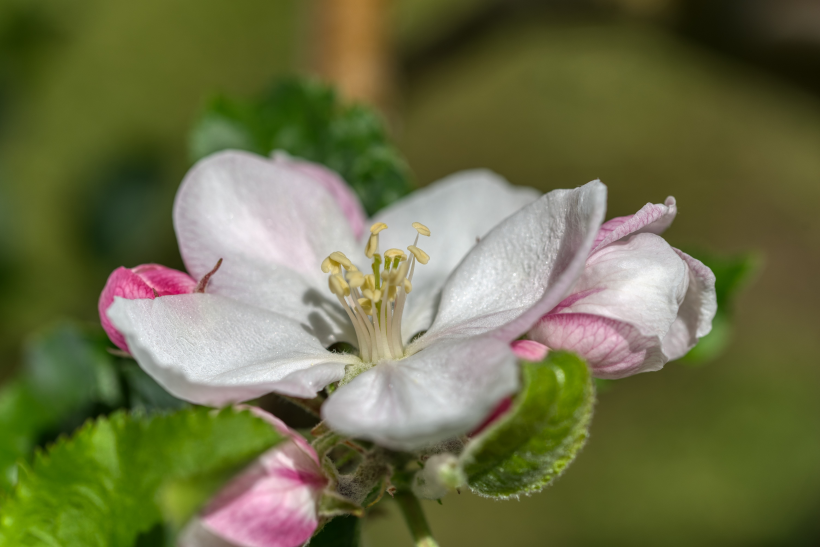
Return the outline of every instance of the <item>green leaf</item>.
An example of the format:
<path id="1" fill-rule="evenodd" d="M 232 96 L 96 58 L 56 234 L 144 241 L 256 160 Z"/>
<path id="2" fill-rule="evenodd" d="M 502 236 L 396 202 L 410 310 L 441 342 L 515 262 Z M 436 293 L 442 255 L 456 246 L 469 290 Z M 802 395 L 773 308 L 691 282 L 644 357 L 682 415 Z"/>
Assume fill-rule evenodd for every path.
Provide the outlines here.
<path id="1" fill-rule="evenodd" d="M 360 539 L 361 529 L 361 519 L 353 516 L 343 516 L 335 518 L 325 525 L 310 541 L 310 547 L 359 547 L 361 543 Z"/>
<path id="2" fill-rule="evenodd" d="M 86 331 L 71 323 L 62 323 L 47 329 L 32 337 L 25 346 L 23 367 L 19 375 L 0 389 L 0 460 L 0 491 L 9 489 L 14 483 L 16 460 L 29 456 L 36 445 L 62 432 L 68 432 L 80 425 L 90 413 L 96 414 L 100 406 L 110 408 L 120 405 L 123 401 L 119 378 L 113 363 L 113 357 L 105 351 L 106 344 L 100 336 Z"/>
<path id="3" fill-rule="evenodd" d="M 720 255 L 702 252 L 695 252 L 690 254 L 700 260 L 714 272 L 716 279 L 715 283 L 717 306 L 717 312 L 712 324 L 712 331 L 698 342 L 696 346 L 683 358 L 684 362 L 691 364 L 702 364 L 715 359 L 723 353 L 731 340 L 733 329 L 733 318 L 734 300 L 752 280 L 761 268 L 762 260 L 757 253 L 747 253 L 731 256 Z"/>
<path id="4" fill-rule="evenodd" d="M 461 456 L 462 466 L 471 489 L 478 494 L 498 498 L 506 498 L 539 491 L 560 475 L 577 454 L 587 439 L 594 401 L 594 388 L 587 365 L 581 358 L 568 352 L 553 351 L 540 363 L 522 363 L 523 387 L 512 403 L 511 409 L 466 446 Z"/>
<path id="5" fill-rule="evenodd" d="M 384 124 L 379 115 L 364 105 L 346 105 L 341 102 L 331 87 L 312 80 L 286 79 L 276 83 L 266 95 L 255 101 L 244 101 L 221 96 L 212 100 L 192 130 L 189 141 L 190 153 L 194 161 L 221 150 L 238 148 L 266 156 L 275 150 L 283 150 L 294 156 L 323 164 L 339 173 L 356 192 L 368 213 L 372 214 L 412 191 L 408 167 L 395 147 L 390 144 Z"/>
<path id="6" fill-rule="evenodd" d="M 148 416 L 140 413 L 129 415 L 123 412 L 88 423 L 71 438 L 61 438 L 45 453 L 38 454 L 30 470 L 21 470 L 18 484 L 12 495 L 0 508 L 0 547 L 77 545 L 87 547 L 130 547 L 140 534 L 151 530 L 162 521 L 159 493 L 163 485 L 171 481 L 212 473 L 244 464 L 281 440 L 281 436 L 266 422 L 248 412 L 229 408 L 218 411 L 202 408 L 191 408 L 169 415 Z"/>

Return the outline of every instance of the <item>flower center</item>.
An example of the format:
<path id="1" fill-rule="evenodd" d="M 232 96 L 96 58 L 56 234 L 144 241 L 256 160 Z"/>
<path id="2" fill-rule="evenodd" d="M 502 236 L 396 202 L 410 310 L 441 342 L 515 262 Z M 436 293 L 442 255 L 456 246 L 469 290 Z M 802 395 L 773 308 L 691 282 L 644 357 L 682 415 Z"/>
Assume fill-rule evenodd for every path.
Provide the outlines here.
<path id="1" fill-rule="evenodd" d="M 415 221 L 412 225 L 418 233 L 413 244 L 407 247 L 410 257 L 395 247 L 379 254 L 379 233 L 388 227 L 383 223 L 375 223 L 370 229 L 371 234 L 365 249 L 365 255 L 371 262 L 372 274 L 364 274 L 341 252 L 332 252 L 321 264 L 322 271 L 329 274 L 329 289 L 336 296 L 348 315 L 356 332 L 361 359 L 366 363 L 374 363 L 383 359 L 396 359 L 404 356 L 404 347 L 401 335 L 401 322 L 405 301 L 412 288 L 412 279 L 416 261 L 426 265 L 430 257 L 417 246 L 419 235 L 430 236 L 430 229 Z"/>

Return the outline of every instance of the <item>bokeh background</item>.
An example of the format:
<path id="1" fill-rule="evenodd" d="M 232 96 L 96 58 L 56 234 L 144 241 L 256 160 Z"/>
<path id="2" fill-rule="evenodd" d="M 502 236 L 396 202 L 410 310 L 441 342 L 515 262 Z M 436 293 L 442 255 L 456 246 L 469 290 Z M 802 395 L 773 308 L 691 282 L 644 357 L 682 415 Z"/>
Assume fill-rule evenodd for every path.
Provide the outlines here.
<path id="1" fill-rule="evenodd" d="M 706 365 L 669 364 L 664 371 L 615 382 L 600 393 L 590 442 L 566 475 L 545 492 L 519 501 L 496 502 L 461 493 L 425 507 L 442 546 L 594 546 L 631 545 L 807 546 L 820 544 L 820 151 L 820 0 L 356 0 L 342 1 L 92 0 L 1 0 L 0 9 L 0 382 L 18 366 L 23 342 L 31 332 L 64 316 L 96 322 L 96 300 L 108 274 L 118 266 L 154 262 L 181 267 L 170 220 L 174 193 L 190 162 L 187 135 L 209 97 L 218 92 L 245 98 L 263 93 L 277 75 L 318 74 L 337 82 L 347 96 L 379 105 L 420 186 L 464 168 L 488 167 L 517 183 L 548 191 L 601 178 L 610 188 L 609 216 L 630 214 L 647 202 L 676 195 L 681 213 L 666 238 L 675 246 L 717 253 L 756 252 L 762 261 L 756 277 L 734 304 L 734 334 L 723 356 Z M 412 545 L 398 514 L 389 502 L 365 524 L 366 541 L 371 547 Z"/>

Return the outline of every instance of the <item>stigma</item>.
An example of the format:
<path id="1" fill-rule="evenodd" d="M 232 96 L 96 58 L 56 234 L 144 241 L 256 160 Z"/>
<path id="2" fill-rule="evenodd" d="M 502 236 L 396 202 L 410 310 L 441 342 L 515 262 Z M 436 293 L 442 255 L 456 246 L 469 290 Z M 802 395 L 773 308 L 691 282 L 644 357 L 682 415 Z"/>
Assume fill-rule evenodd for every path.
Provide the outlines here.
<path id="1" fill-rule="evenodd" d="M 412 225 L 417 232 L 415 242 L 407 247 L 409 254 L 399 249 L 392 248 L 380 253 L 378 234 L 389 227 L 380 221 L 370 227 L 370 236 L 364 250 L 365 257 L 371 262 L 370 273 L 364 273 L 342 252 L 333 252 L 321 262 L 321 270 L 329 275 L 328 284 L 330 292 L 336 296 L 350 319 L 358 338 L 358 346 L 362 362 L 373 363 L 387 359 L 398 359 L 404 356 L 404 347 L 401 335 L 401 321 L 406 299 L 412 289 L 412 280 L 416 262 L 427 264 L 430 258 L 424 251 L 417 247 L 419 236 L 430 236 L 430 229 L 416 221 Z"/>

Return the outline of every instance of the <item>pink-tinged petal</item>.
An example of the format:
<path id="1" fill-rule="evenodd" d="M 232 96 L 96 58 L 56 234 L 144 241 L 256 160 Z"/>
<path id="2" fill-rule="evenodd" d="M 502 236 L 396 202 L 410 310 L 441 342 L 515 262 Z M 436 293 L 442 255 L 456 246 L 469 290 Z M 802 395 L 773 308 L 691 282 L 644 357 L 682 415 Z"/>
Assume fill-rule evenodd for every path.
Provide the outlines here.
<path id="1" fill-rule="evenodd" d="M 654 204 L 648 203 L 636 213 L 632 215 L 614 218 L 606 222 L 601 226 L 592 249 L 592 253 L 607 245 L 634 233 L 652 233 L 660 236 L 672 223 L 677 213 L 675 197 L 669 196 L 663 204 Z"/>
<path id="2" fill-rule="evenodd" d="M 511 343 L 511 347 L 516 356 L 524 360 L 534 362 L 540 362 L 545 358 L 548 352 L 548 347 L 541 343 L 534 340 L 516 340 Z"/>
<path id="3" fill-rule="evenodd" d="M 145 281 L 147 285 L 156 291 L 158 296 L 162 296 L 193 293 L 196 288 L 198 282 L 186 273 L 157 264 L 145 264 L 133 268 L 132 271 Z"/>
<path id="4" fill-rule="evenodd" d="M 468 252 L 475 247 L 477 242 L 502 221 L 539 197 L 540 193 L 531 188 L 513 186 L 500 176 L 488 170 L 470 170 L 456 173 L 416 191 L 377 214 L 372 222 L 385 222 L 389 229 L 380 233 L 380 245 L 383 250 L 391 248 L 405 249 L 418 235 L 411 223 L 420 222 L 431 230 L 431 237 L 419 237 L 418 247 L 428 253 L 431 258 L 428 264 L 415 266 L 412 296 L 407 299 L 403 315 L 402 330 L 405 341 L 429 328 L 434 319 L 441 291 L 447 279 Z"/>
<path id="5" fill-rule="evenodd" d="M 678 313 L 678 309 L 687 291 L 688 278 L 686 265 L 674 250 L 659 236 L 645 233 L 630 236 L 604 247 L 590 255 L 583 273 L 572 288 L 572 292 L 549 314 L 577 313 L 605 317 L 632 325 L 643 335 L 663 338 L 669 330 Z"/>
<path id="6" fill-rule="evenodd" d="M 350 225 L 334 196 L 316 178 L 251 153 L 228 151 L 212 155 L 198 162 L 187 174 L 177 194 L 174 209 L 174 224 L 182 255 L 188 270 L 195 279 L 199 279 L 213 268 L 219 258 L 224 259 L 221 268 L 210 280 L 207 292 L 224 296 L 283 315 L 306 326 L 326 347 L 337 341 L 355 341 L 356 337 L 343 310 L 327 289 L 327 278 L 320 268 L 322 260 L 332 252 L 340 251 L 352 256 L 361 253 Z"/>
<path id="7" fill-rule="evenodd" d="M 714 274 L 707 266 L 687 254 L 675 249 L 675 251 L 685 263 L 687 267 L 689 278 L 688 290 L 680 307 L 676 318 L 663 340 L 663 351 L 670 360 L 678 359 L 686 354 L 697 342 L 701 338 L 707 335 L 711 330 L 712 324 L 717 308 Z"/>
<path id="8" fill-rule="evenodd" d="M 320 164 L 295 158 L 282 151 L 275 151 L 272 156 L 274 163 L 290 168 L 307 175 L 318 181 L 333 195 L 350 224 L 355 237 L 359 238 L 365 233 L 367 218 L 361 203 L 353 190 L 342 178 L 338 173 Z"/>
<path id="9" fill-rule="evenodd" d="M 297 547 L 309 539 L 318 526 L 317 505 L 328 482 L 322 473 L 315 451 L 297 434 L 286 427 L 282 422 L 258 409 L 256 412 L 290 438 L 268 451 L 219 492 L 185 534 L 181 543 L 184 547 L 199 547 L 221 539 L 239 547 Z"/>
<path id="10" fill-rule="evenodd" d="M 495 336 L 510 342 L 525 332 L 564 298 L 581 273 L 605 213 L 606 203 L 606 187 L 597 180 L 572 190 L 558 190 L 548 193 L 500 223 L 470 251 L 450 277 L 443 290 L 438 314 L 432 327 L 411 348 L 411 352 L 440 338 L 473 336 L 495 330 Z"/>
<path id="11" fill-rule="evenodd" d="M 124 336 L 117 330 L 108 317 L 106 312 L 113 303 L 116 296 L 127 299 L 154 299 L 154 293 L 151 287 L 139 276 L 129 269 L 120 266 L 109 277 L 101 293 L 98 303 L 98 309 L 102 326 L 111 341 L 122 350 L 128 352 L 128 346 Z"/>
<path id="12" fill-rule="evenodd" d="M 345 435 L 371 440 L 383 446 L 399 450 L 415 450 L 470 431 L 483 422 L 500 401 L 517 391 L 519 381 L 517 361 L 508 344 L 492 337 L 442 341 L 399 361 L 382 362 L 336 390 L 322 406 L 322 417 L 333 430 Z"/>
<path id="13" fill-rule="evenodd" d="M 354 356 L 329 352 L 299 323 L 279 314 L 216 295 L 206 294 L 168 296 L 151 300 L 126 300 L 118 297 L 108 311 L 108 316 L 116 328 L 124 335 L 134 357 L 143 369 L 175 396 L 194 403 L 216 406 L 247 400 L 272 392 L 307 398 L 312 397 L 328 384 L 343 378 L 345 365 L 360 361 Z"/>
<path id="14" fill-rule="evenodd" d="M 115 270 L 109 277 L 98 301 L 98 309 L 102 326 L 112 342 L 124 351 L 129 352 L 127 344 L 123 336 L 111 323 L 106 313 L 108 309 L 113 303 L 115 297 L 130 299 L 152 299 L 156 296 L 191 293 L 195 289 L 196 283 L 192 278 L 183 272 L 155 264 L 146 264 L 130 269 L 122 267 Z"/>
<path id="15" fill-rule="evenodd" d="M 656 336 L 645 336 L 635 327 L 626 323 L 599 316 L 577 313 L 547 314 L 530 332 L 530 336 L 552 348 L 572 351 L 582 356 L 587 362 L 596 378 L 617 379 L 643 372 L 658 370 L 665 364 L 666 359 L 660 348 L 660 339 Z"/>

